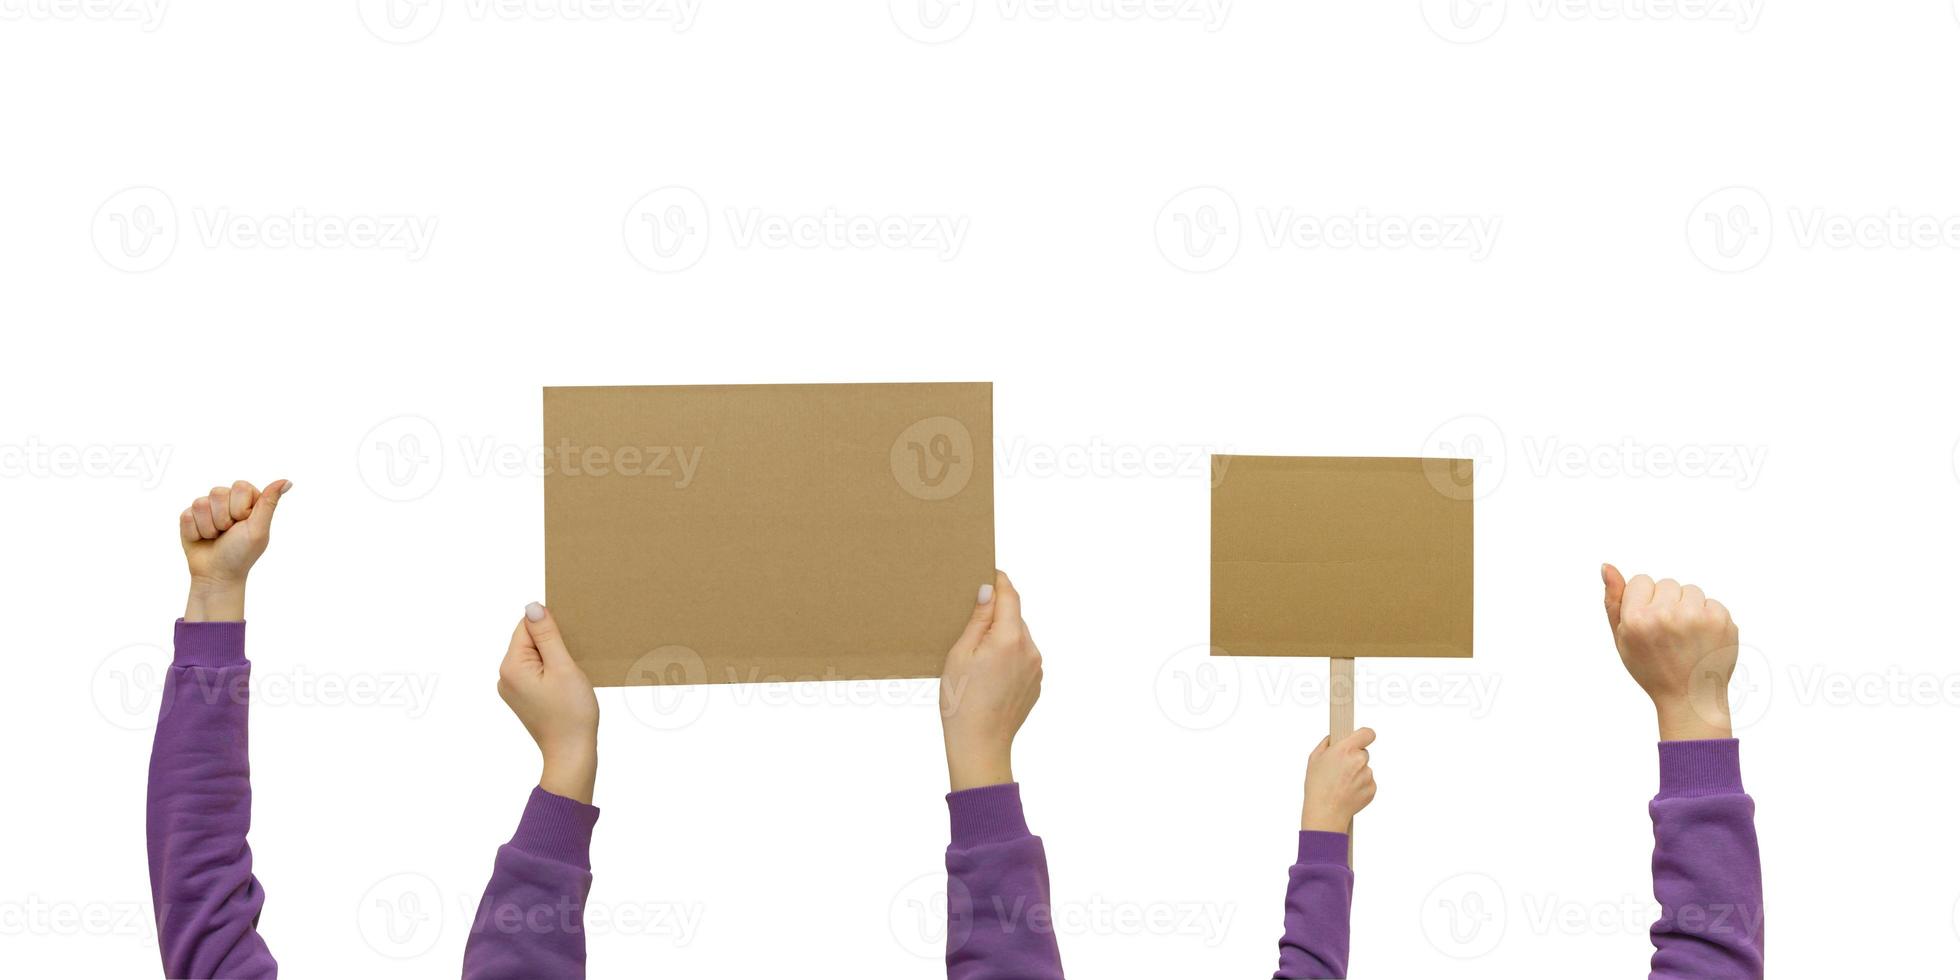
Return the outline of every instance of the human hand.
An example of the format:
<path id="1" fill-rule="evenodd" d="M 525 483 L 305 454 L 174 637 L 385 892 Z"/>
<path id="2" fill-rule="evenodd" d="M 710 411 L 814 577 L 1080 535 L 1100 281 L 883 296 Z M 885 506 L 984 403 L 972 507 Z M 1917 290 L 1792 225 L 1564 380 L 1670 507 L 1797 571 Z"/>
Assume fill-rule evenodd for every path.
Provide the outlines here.
<path id="1" fill-rule="evenodd" d="M 951 787 L 954 791 L 1013 782 L 1011 752 L 1013 739 L 1038 699 L 1043 675 L 1041 655 L 1021 617 L 1021 599 L 1006 574 L 997 571 L 995 583 L 982 586 L 967 628 L 949 651 L 941 678 L 939 699 Z"/>
<path id="2" fill-rule="evenodd" d="M 595 783 L 599 708 L 591 682 L 570 654 L 548 609 L 533 602 L 514 632 L 499 671 L 498 692 L 537 743 L 544 761 L 539 785 L 546 791 L 590 805 Z"/>
<path id="3" fill-rule="evenodd" d="M 1338 742 L 1324 738 L 1310 755 L 1306 777 L 1301 826 L 1303 830 L 1348 834 L 1355 815 L 1372 802 L 1376 789 L 1367 749 L 1377 736 L 1372 729 L 1361 727 Z"/>
<path id="4" fill-rule="evenodd" d="M 1627 581 L 1612 564 L 1602 565 L 1606 612 L 1624 666 L 1655 704 L 1662 741 L 1732 738 L 1727 691 L 1739 654 L 1739 632 L 1728 610 L 1693 585 L 1682 586 L 1673 579 L 1653 580 L 1644 574 Z"/>
<path id="5" fill-rule="evenodd" d="M 190 622 L 243 620 L 245 589 L 248 573 L 269 545 L 270 527 L 279 500 L 292 488 L 291 480 L 279 480 L 268 486 L 263 494 L 249 482 L 239 481 L 228 487 L 214 487 L 208 495 L 197 499 L 180 514 L 180 538 L 192 579 L 184 619 Z"/>

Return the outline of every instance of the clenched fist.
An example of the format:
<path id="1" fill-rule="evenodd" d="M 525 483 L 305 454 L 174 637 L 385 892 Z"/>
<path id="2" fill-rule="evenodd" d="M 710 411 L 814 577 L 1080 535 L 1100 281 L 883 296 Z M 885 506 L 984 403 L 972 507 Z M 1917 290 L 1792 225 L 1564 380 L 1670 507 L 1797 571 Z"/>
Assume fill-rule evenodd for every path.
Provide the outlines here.
<path id="1" fill-rule="evenodd" d="M 941 679 L 939 698 L 951 787 L 956 791 L 1012 782 L 1011 753 L 1013 739 L 1039 697 L 1043 673 L 1041 656 L 1021 616 L 1021 599 L 1006 574 L 998 572 L 994 584 L 982 586 L 967 627 L 948 653 Z"/>
<path id="2" fill-rule="evenodd" d="M 198 498 L 180 514 L 180 537 L 192 578 L 185 616 L 186 621 L 234 621 L 243 619 L 245 586 L 250 570 L 267 549 L 273 515 L 282 496 L 292 488 L 291 480 L 278 480 L 262 493 L 249 482 L 239 481 L 228 487 L 214 487 L 208 495 Z"/>
<path id="3" fill-rule="evenodd" d="M 1355 816 L 1373 800 L 1376 790 L 1367 748 L 1377 737 L 1372 729 L 1361 727 L 1337 743 L 1325 738 L 1310 755 L 1305 783 L 1305 796 L 1302 814 L 1302 830 L 1341 833 L 1348 833 Z"/>
<path id="4" fill-rule="evenodd" d="M 1627 581 L 1613 565 L 1602 565 L 1606 612 L 1622 662 L 1656 706 L 1662 741 L 1732 738 L 1727 690 L 1736 666 L 1739 649 L 1739 630 L 1725 607 L 1694 585 L 1683 586 L 1671 578 L 1655 581 L 1644 574 Z"/>
<path id="5" fill-rule="evenodd" d="M 544 762 L 539 786 L 549 792 L 590 805 L 595 784 L 599 707 L 591 682 L 569 653 L 549 609 L 532 602 L 514 632 L 499 671 L 498 692 L 537 743 Z"/>

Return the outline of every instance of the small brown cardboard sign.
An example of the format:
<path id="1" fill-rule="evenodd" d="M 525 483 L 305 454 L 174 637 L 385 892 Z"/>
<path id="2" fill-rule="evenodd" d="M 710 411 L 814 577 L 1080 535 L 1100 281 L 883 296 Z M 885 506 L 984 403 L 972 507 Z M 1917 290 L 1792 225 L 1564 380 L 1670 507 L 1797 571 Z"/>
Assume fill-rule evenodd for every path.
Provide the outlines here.
<path id="1" fill-rule="evenodd" d="M 1469 459 L 1240 456 L 1215 456 L 1212 504 L 1211 642 L 1214 655 L 1326 657 L 1471 657 L 1473 650 L 1473 520 Z"/>
<path id="2" fill-rule="evenodd" d="M 550 387 L 544 390 L 546 595 L 571 651 L 596 686 L 937 677 L 946 652 L 966 625 L 976 591 L 994 577 L 991 383 Z"/>

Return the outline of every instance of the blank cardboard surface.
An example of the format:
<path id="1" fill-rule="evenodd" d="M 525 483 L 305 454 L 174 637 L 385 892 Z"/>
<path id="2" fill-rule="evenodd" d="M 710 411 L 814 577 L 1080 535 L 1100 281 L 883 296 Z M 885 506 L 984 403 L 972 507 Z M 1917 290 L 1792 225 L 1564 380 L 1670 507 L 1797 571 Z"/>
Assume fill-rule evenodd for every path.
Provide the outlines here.
<path id="1" fill-rule="evenodd" d="M 1473 652 L 1473 536 L 1470 460 L 1401 458 L 1238 456 L 1213 456 L 1211 600 L 1211 641 L 1214 655 L 1337 657 L 1470 657 Z"/>
<path id="2" fill-rule="evenodd" d="M 991 384 L 984 383 L 545 388 L 544 404 L 547 597 L 571 651 L 596 686 L 935 676 L 969 616 L 976 592 L 994 576 Z"/>

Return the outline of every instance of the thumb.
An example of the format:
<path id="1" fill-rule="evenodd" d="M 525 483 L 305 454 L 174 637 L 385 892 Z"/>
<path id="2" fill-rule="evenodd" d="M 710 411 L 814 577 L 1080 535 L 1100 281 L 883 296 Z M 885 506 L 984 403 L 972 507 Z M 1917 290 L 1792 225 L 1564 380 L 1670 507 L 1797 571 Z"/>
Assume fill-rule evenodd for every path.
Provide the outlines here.
<path id="1" fill-rule="evenodd" d="M 539 603 L 533 602 L 526 607 L 525 627 L 548 669 L 568 666 L 576 666 L 560 633 L 554 618 L 546 607 Z"/>
<path id="2" fill-rule="evenodd" d="M 283 479 L 275 481 L 265 490 L 254 504 L 247 522 L 260 531 L 268 531 L 278 505 L 284 494 L 292 489 L 292 481 Z"/>
<path id="3" fill-rule="evenodd" d="M 955 649 L 964 649 L 976 646 L 993 623 L 996 607 L 995 601 L 996 585 L 990 582 L 979 587 L 973 609 L 966 627 L 955 645 Z"/>
<path id="4" fill-rule="evenodd" d="M 1608 562 L 1600 567 L 1605 590 L 1604 603 L 1610 627 L 1616 631 L 1620 623 L 1622 598 L 1626 587 L 1625 579 L 1618 569 Z"/>

